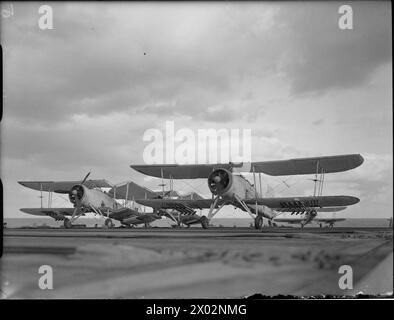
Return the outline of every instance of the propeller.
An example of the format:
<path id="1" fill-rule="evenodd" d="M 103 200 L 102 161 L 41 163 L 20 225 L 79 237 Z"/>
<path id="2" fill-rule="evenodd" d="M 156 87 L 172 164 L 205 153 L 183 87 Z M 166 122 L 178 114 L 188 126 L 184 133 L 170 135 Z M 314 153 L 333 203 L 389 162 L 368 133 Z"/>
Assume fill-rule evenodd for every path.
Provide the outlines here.
<path id="1" fill-rule="evenodd" d="M 208 178 L 208 184 L 210 191 L 214 194 L 219 194 L 228 187 L 228 186 L 230 182 L 230 178 L 229 174 L 226 170 L 220 169 L 213 171 Z"/>
<path id="2" fill-rule="evenodd" d="M 71 217 L 71 223 L 75 218 L 75 216 L 77 216 L 81 213 L 82 209 L 82 199 L 85 193 L 83 185 L 84 184 L 91 173 L 92 172 L 88 172 L 88 173 L 83 179 L 80 183 L 72 187 L 69 193 L 69 198 L 70 200 L 75 206 L 73 213 Z"/>
<path id="3" fill-rule="evenodd" d="M 88 173 L 81 182 L 80 184 L 83 185 L 86 181 L 89 176 L 90 176 L 91 172 L 88 172 Z"/>

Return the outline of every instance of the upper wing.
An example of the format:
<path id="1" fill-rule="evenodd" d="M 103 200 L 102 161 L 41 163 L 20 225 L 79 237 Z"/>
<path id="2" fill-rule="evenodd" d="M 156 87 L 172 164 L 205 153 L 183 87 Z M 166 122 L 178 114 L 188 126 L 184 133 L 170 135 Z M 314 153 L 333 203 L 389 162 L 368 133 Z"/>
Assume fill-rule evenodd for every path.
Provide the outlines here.
<path id="1" fill-rule="evenodd" d="M 56 220 L 64 220 L 67 216 L 71 216 L 74 210 L 74 208 L 21 208 L 20 211 L 21 211 L 28 214 L 34 215 L 45 216 L 49 216 L 55 219 Z"/>
<path id="2" fill-rule="evenodd" d="M 349 155 L 343 155 L 319 157 L 291 159 L 289 160 L 272 161 L 256 162 L 252 164 L 256 172 L 259 172 L 274 176 L 289 175 L 314 174 L 323 172 L 328 173 L 341 172 L 353 169 L 361 165 L 365 159 L 359 154 L 353 154 Z"/>
<path id="3" fill-rule="evenodd" d="M 336 207 L 344 207 L 358 203 L 359 199 L 355 197 L 349 196 L 320 196 L 316 197 L 292 197 L 270 198 L 263 198 L 257 199 L 257 202 L 260 205 L 264 205 L 268 207 L 277 211 L 288 212 L 294 211 L 298 210 L 301 211 L 306 208 L 313 208 Z M 245 204 L 255 204 L 256 200 L 250 199 L 252 200 L 245 200 Z M 323 211 L 320 208 L 319 211 Z M 342 209 L 336 210 L 334 211 L 338 211 Z"/>
<path id="4" fill-rule="evenodd" d="M 182 165 L 172 164 L 168 165 L 164 164 L 158 165 L 131 165 L 130 167 L 144 174 L 156 177 L 170 179 L 186 179 L 207 178 L 212 171 L 217 168 L 231 169 L 231 164 L 204 164 Z"/>
<path id="5" fill-rule="evenodd" d="M 34 190 L 41 191 L 61 193 L 69 193 L 70 189 L 75 185 L 81 183 L 81 181 L 18 181 L 18 183 L 26 187 Z M 100 179 L 98 180 L 89 180 L 85 181 L 84 185 L 89 188 L 109 188 L 113 187 L 104 179 Z"/>
<path id="6" fill-rule="evenodd" d="M 274 176 L 289 175 L 314 174 L 323 172 L 326 173 L 340 172 L 353 169 L 361 165 L 365 159 L 359 154 L 352 154 L 348 155 L 343 155 L 316 157 L 274 161 L 252 162 L 249 166 L 245 164 L 207 164 L 185 165 L 131 165 L 132 168 L 144 174 L 156 177 L 170 179 L 184 179 L 207 178 L 212 171 L 217 168 L 222 168 L 230 170 L 234 167 L 242 167 L 240 171 L 247 172 L 252 172 L 263 173 Z"/>

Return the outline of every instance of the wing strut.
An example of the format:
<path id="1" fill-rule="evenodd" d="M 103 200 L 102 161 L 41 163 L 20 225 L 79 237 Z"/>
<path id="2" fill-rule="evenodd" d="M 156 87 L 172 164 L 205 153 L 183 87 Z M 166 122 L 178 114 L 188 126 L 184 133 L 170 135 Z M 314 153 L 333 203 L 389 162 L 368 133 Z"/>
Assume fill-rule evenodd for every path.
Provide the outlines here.
<path id="1" fill-rule="evenodd" d="M 210 221 L 211 217 L 213 217 L 212 213 L 218 202 L 220 197 L 218 196 L 217 196 L 212 203 L 210 207 L 210 209 L 208 214 L 208 218 Z M 216 211 L 215 214 L 217 213 Z"/>
<path id="2" fill-rule="evenodd" d="M 129 191 L 129 182 L 127 182 L 126 189 L 126 196 L 124 205 L 126 208 L 126 204 L 127 204 L 129 200 L 128 201 Z"/>
<path id="3" fill-rule="evenodd" d="M 43 193 L 42 187 L 42 183 L 40 183 L 40 194 L 41 206 L 41 210 L 43 207 L 43 203 L 42 198 L 43 200 L 43 196 L 42 191 Z"/>
<path id="4" fill-rule="evenodd" d="M 215 212 L 213 212 L 213 208 L 216 206 L 217 202 L 216 200 L 219 200 L 219 198 L 218 196 L 215 200 L 216 203 L 211 204 L 214 206 L 211 206 L 212 210 L 210 209 L 209 213 L 207 218 L 208 218 L 209 221 L 221 210 L 226 203 L 224 202 L 217 208 Z"/>
<path id="5" fill-rule="evenodd" d="M 240 199 L 238 195 L 235 194 L 234 197 L 236 200 L 245 210 L 250 215 L 252 219 L 256 219 L 255 218 L 250 210 L 250 208 Z M 256 212 L 257 214 L 257 211 Z"/>

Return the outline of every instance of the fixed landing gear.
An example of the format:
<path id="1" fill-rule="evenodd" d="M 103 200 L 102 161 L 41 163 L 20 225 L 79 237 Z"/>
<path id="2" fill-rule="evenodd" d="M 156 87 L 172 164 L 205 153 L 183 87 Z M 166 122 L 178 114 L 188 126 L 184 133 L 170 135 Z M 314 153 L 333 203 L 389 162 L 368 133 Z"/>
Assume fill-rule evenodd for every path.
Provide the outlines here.
<path id="1" fill-rule="evenodd" d="M 203 216 L 202 215 L 200 222 L 201 220 L 201 225 L 203 229 L 208 229 L 209 225 L 209 221 L 207 217 Z"/>
<path id="2" fill-rule="evenodd" d="M 254 225 L 255 229 L 259 230 L 262 229 L 263 221 L 263 220 L 262 216 L 258 215 L 257 216 L 255 219 L 255 223 Z"/>
<path id="3" fill-rule="evenodd" d="M 106 228 L 113 228 L 115 225 L 110 218 L 108 218 L 106 219 L 104 224 Z"/>
<path id="4" fill-rule="evenodd" d="M 63 226 L 64 224 L 64 228 L 69 229 L 70 229 L 72 228 L 72 224 L 70 220 L 66 218 L 65 220 L 64 218 Z"/>

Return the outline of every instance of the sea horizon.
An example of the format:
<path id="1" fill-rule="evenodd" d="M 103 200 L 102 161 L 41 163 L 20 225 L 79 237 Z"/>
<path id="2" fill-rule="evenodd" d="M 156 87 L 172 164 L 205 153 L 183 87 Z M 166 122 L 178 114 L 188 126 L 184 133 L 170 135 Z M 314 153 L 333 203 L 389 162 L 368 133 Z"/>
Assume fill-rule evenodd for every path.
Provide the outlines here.
<path id="1" fill-rule="evenodd" d="M 62 221 L 56 221 L 53 219 L 48 217 L 10 218 L 4 217 L 3 220 L 6 228 L 39 227 L 62 227 L 63 225 Z M 389 227 L 389 217 L 387 218 L 346 218 L 346 220 L 335 223 L 335 227 Z M 221 227 L 249 227 L 253 226 L 253 222 L 251 218 L 228 218 L 225 217 L 221 218 L 214 218 L 210 221 L 212 226 Z M 87 227 L 101 227 L 104 223 L 104 218 L 81 217 L 76 220 L 75 224 L 81 224 Z M 154 221 L 150 225 L 153 227 L 169 227 L 175 223 L 167 218 Z M 311 223 L 305 226 L 308 227 L 316 227 L 317 223 Z M 277 223 L 278 225 L 285 226 L 289 226 L 289 224 L 283 223 Z M 119 221 L 114 221 L 116 227 L 120 226 Z M 190 227 L 201 227 L 197 224 Z M 293 224 L 293 226 L 300 226 L 297 224 Z M 266 224 L 268 219 L 264 219 Z"/>

